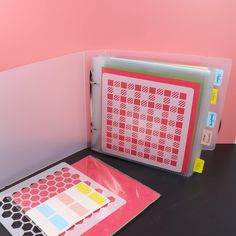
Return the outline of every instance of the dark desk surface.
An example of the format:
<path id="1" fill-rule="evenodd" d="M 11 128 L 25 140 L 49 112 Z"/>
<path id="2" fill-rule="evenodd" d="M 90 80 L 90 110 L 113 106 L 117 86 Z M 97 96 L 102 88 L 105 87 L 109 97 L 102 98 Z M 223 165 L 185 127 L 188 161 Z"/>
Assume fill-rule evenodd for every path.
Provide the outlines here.
<path id="1" fill-rule="evenodd" d="M 174 235 L 207 236 L 236 236 L 236 145 L 218 145 L 214 151 L 206 151 L 202 152 L 202 157 L 205 161 L 204 173 L 200 175 L 196 174 L 189 178 L 182 177 L 158 170 L 97 153 L 87 149 L 77 153 L 63 160 L 70 164 L 75 162 L 88 155 L 92 155 L 132 177 L 162 194 L 162 197 L 117 233 L 116 236 L 135 235 L 151 235 L 170 236 Z M 9 235 L 2 225 L 0 225 L 0 236 Z"/>

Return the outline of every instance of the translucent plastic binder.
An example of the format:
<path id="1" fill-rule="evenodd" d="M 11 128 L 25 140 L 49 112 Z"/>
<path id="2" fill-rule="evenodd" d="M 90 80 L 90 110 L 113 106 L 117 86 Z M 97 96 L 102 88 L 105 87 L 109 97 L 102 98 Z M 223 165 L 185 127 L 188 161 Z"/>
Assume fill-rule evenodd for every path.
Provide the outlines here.
<path id="1" fill-rule="evenodd" d="M 200 155 L 200 149 L 214 149 L 221 119 L 221 116 L 227 89 L 227 85 L 230 73 L 231 60 L 227 59 L 176 54 L 148 52 L 120 51 L 111 50 L 100 50 L 76 53 L 4 71 L 0 73 L 0 97 L 1 101 L 0 108 L 1 115 L 0 126 L 1 131 L 0 140 L 1 166 L 2 177 L 0 181 L 0 186 L 4 187 L 25 176 L 65 156 L 91 145 L 95 149 L 101 151 L 101 140 L 99 139 L 102 114 L 100 98 L 101 92 L 99 83 L 102 79 L 97 77 L 101 75 L 101 65 L 106 68 L 114 69 L 155 76 L 167 73 L 169 83 L 177 80 L 187 84 L 194 84 L 199 87 L 199 95 L 192 97 L 198 100 L 198 104 L 194 124 L 190 130 L 195 130 L 192 141 L 196 144 L 191 146 L 191 155 L 195 157 L 188 160 L 190 170 L 194 159 Z M 94 65 L 97 57 L 104 58 L 100 65 Z M 91 87 L 92 107 L 90 110 L 90 85 Z M 194 127 L 205 127 L 201 132 Z M 90 72 L 92 72 L 92 80 L 90 84 Z M 91 120 L 90 111 L 94 114 Z M 150 102 L 148 97 L 145 102 Z M 211 97 L 209 94 L 212 88 Z"/>
<path id="2" fill-rule="evenodd" d="M 204 167 L 200 159 L 202 150 L 214 149 L 220 124 L 231 66 L 231 60 L 227 59 L 163 53 L 118 51 L 112 50 L 100 50 L 72 54 L 0 72 L 0 159 L 1 163 L 0 168 L 1 175 L 0 184 L 0 221 L 11 235 L 59 236 L 68 235 L 112 235 L 159 198 L 160 194 L 92 157 L 87 157 L 70 165 L 64 162 L 54 165 L 22 181 L 18 180 L 56 162 L 66 156 L 88 147 L 101 153 L 109 154 L 113 158 L 123 158 L 129 166 L 130 161 L 189 177 L 194 171 L 199 172 Z"/>

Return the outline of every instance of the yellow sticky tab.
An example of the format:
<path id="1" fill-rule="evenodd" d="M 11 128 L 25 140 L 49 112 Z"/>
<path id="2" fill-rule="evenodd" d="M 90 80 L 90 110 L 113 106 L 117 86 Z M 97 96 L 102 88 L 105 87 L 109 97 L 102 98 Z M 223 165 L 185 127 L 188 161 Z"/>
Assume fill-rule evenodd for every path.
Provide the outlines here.
<path id="1" fill-rule="evenodd" d="M 88 196 L 88 197 L 98 204 L 99 205 L 101 205 L 105 203 L 106 201 L 106 199 L 102 196 L 96 192 L 93 193 Z"/>
<path id="2" fill-rule="evenodd" d="M 86 194 L 90 193 L 92 190 L 90 187 L 83 183 L 81 183 L 75 186 L 75 188 L 81 192 L 81 193 Z"/>
<path id="3" fill-rule="evenodd" d="M 211 103 L 213 105 L 215 105 L 217 102 L 218 93 L 218 89 L 217 88 L 213 88 L 212 92 Z"/>
<path id="4" fill-rule="evenodd" d="M 202 173 L 203 171 L 204 166 L 205 162 L 205 161 L 199 158 L 196 158 L 195 161 L 193 171 L 198 173 Z"/>

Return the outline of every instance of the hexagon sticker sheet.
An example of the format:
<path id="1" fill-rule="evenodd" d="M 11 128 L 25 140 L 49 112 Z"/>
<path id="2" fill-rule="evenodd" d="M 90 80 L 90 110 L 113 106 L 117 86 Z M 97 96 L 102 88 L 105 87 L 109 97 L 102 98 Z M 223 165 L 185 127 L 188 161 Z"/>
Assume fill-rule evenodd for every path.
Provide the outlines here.
<path id="1" fill-rule="evenodd" d="M 15 186 L 0 193 L 0 218 L 2 223 L 12 235 L 23 236 L 39 236 L 46 235 L 51 236 L 62 235 L 66 235 L 75 229 L 75 225 L 78 225 L 75 235 L 81 235 L 102 220 L 124 205 L 126 201 L 117 195 L 108 190 L 90 178 L 66 163 L 61 163 Z"/>

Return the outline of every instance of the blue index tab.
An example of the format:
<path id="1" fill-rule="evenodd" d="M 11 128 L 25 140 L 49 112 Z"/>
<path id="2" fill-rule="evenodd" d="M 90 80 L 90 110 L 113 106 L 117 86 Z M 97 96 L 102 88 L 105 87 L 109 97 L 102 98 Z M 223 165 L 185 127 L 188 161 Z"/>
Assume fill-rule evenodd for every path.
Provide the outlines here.
<path id="1" fill-rule="evenodd" d="M 214 128 L 216 123 L 217 114 L 214 112 L 209 112 L 208 114 L 207 121 L 207 125 L 205 125 L 209 128 Z"/>
<path id="2" fill-rule="evenodd" d="M 37 209 L 41 214 L 47 218 L 53 215 L 54 214 L 54 210 L 49 206 L 47 205 L 49 204 L 43 204 L 39 206 L 38 205 Z"/>
<path id="3" fill-rule="evenodd" d="M 215 72 L 214 86 L 221 86 L 223 78 L 224 72 L 224 70 L 222 69 L 216 69 Z"/>
<path id="4" fill-rule="evenodd" d="M 53 216 L 53 217 L 49 219 L 52 224 L 54 224 L 54 226 L 56 226 L 58 230 L 62 230 L 66 228 L 69 224 L 63 217 L 59 215 L 57 215 Z"/>

